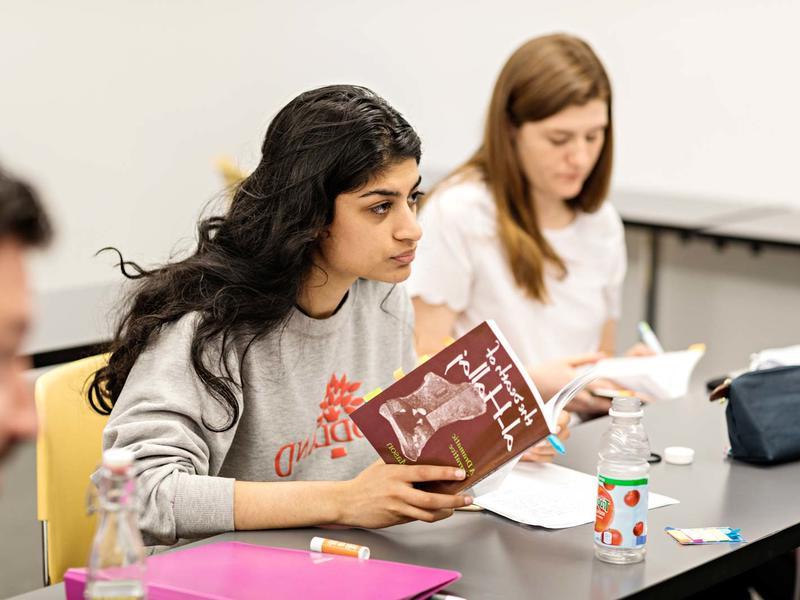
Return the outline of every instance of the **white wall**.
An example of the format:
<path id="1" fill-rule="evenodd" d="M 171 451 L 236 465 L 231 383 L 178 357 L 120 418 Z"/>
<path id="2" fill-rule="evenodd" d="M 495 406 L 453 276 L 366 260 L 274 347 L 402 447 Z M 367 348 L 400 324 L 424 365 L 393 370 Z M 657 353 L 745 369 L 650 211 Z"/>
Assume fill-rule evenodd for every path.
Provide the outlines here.
<path id="1" fill-rule="evenodd" d="M 95 250 L 106 244 L 118 245 L 131 258 L 148 262 L 166 259 L 180 238 L 191 240 L 195 220 L 205 202 L 217 194 L 221 184 L 212 164 L 215 155 L 230 154 L 248 168 L 256 162 L 260 140 L 271 116 L 295 94 L 310 87 L 333 82 L 353 82 L 371 86 L 403 111 L 424 139 L 427 170 L 440 173 L 465 157 L 475 146 L 492 83 L 502 62 L 526 37 L 562 29 L 587 37 L 605 61 L 614 81 L 618 138 L 616 183 L 619 187 L 800 204 L 794 185 L 800 87 L 796 74 L 800 40 L 793 30 L 800 21 L 800 2 L 725 0 L 650 2 L 634 0 L 456 1 L 376 2 L 372 0 L 285 2 L 42 0 L 35 2 L 0 0 L 0 161 L 39 183 L 55 215 L 60 237 L 55 248 L 35 263 L 36 286 L 45 291 L 118 279 L 108 258 L 91 258 Z"/>

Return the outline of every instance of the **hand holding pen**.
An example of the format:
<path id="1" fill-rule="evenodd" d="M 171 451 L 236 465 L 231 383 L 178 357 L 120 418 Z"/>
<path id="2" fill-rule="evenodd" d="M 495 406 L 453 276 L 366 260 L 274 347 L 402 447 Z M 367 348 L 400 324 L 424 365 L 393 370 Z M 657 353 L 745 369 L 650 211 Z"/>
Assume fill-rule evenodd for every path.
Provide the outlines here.
<path id="1" fill-rule="evenodd" d="M 660 342 L 652 329 L 648 323 L 644 321 L 640 321 L 637 326 L 640 338 L 643 344 L 651 351 L 649 354 L 663 354 L 664 350 Z"/>
<path id="2" fill-rule="evenodd" d="M 563 442 L 567 440 L 571 433 L 569 427 L 570 413 L 566 411 L 562 411 L 559 415 L 557 425 L 557 434 L 551 434 L 524 452 L 521 460 L 525 461 L 540 462 L 551 462 L 557 454 L 565 454 L 566 450 Z"/>

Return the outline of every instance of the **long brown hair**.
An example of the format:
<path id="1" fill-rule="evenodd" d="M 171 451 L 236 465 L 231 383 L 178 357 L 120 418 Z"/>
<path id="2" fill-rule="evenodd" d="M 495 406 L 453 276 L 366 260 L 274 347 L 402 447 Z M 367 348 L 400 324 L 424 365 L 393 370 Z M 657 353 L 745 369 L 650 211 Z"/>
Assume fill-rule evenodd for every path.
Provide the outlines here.
<path id="1" fill-rule="evenodd" d="M 606 100 L 609 112 L 605 141 L 596 163 L 578 195 L 567 202 L 573 209 L 591 213 L 599 208 L 607 195 L 610 182 L 613 152 L 613 133 L 611 113 L 611 86 L 603 65 L 587 43 L 573 36 L 561 33 L 531 39 L 513 53 L 500 72 L 491 99 L 482 144 L 472 157 L 445 179 L 445 185 L 477 174 L 485 181 L 494 198 L 497 207 L 498 233 L 516 282 L 532 297 L 542 302 L 548 299 L 543 273 L 548 264 L 554 266 L 562 277 L 566 275 L 566 266 L 544 237 L 539 226 L 535 207 L 529 196 L 529 185 L 519 163 L 510 131 L 511 126 L 518 127 L 526 122 L 543 120 L 572 105 L 581 106 L 594 99 Z"/>

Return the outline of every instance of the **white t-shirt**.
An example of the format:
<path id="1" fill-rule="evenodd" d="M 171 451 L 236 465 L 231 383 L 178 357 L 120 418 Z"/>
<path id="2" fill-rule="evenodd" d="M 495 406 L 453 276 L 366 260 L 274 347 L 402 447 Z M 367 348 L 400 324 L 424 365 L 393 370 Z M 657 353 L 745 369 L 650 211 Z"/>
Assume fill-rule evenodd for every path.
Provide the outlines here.
<path id="1" fill-rule="evenodd" d="M 421 212 L 420 218 L 423 234 L 407 287 L 409 293 L 432 305 L 445 304 L 459 313 L 455 325 L 455 336 L 460 336 L 484 320 L 494 319 L 521 359 L 528 365 L 598 350 L 604 322 L 620 317 L 621 287 L 626 269 L 626 256 L 624 232 L 620 217 L 610 203 L 606 202 L 594 214 L 579 212 L 571 224 L 563 229 L 543 229 L 544 236 L 566 265 L 568 275 L 560 280 L 551 271 L 544 276 L 549 302 L 543 303 L 530 297 L 516 284 L 497 233 L 496 208 L 492 195 L 482 181 L 464 181 L 448 186 L 432 196 Z"/>

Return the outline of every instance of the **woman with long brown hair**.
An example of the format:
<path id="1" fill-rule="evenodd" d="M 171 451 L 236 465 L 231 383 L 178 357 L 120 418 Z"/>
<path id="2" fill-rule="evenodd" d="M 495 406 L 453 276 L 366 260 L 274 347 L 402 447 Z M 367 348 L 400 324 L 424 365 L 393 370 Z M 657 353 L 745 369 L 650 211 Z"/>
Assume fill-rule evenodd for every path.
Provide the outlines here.
<path id="1" fill-rule="evenodd" d="M 573 377 L 576 366 L 615 352 L 615 325 L 620 313 L 621 287 L 626 269 L 625 239 L 620 217 L 606 200 L 611 176 L 613 150 L 612 97 L 610 82 L 601 62 L 586 42 L 570 35 L 557 34 L 531 39 L 514 52 L 502 69 L 493 92 L 482 143 L 476 152 L 433 190 L 422 212 L 421 221 L 425 235 L 418 248 L 417 266 L 408 284 L 415 308 L 418 352 L 431 353 L 448 336 L 461 335 L 485 319 L 495 319 L 546 394 L 555 391 Z M 571 406 L 587 418 L 608 410 L 603 402 L 584 393 Z"/>

